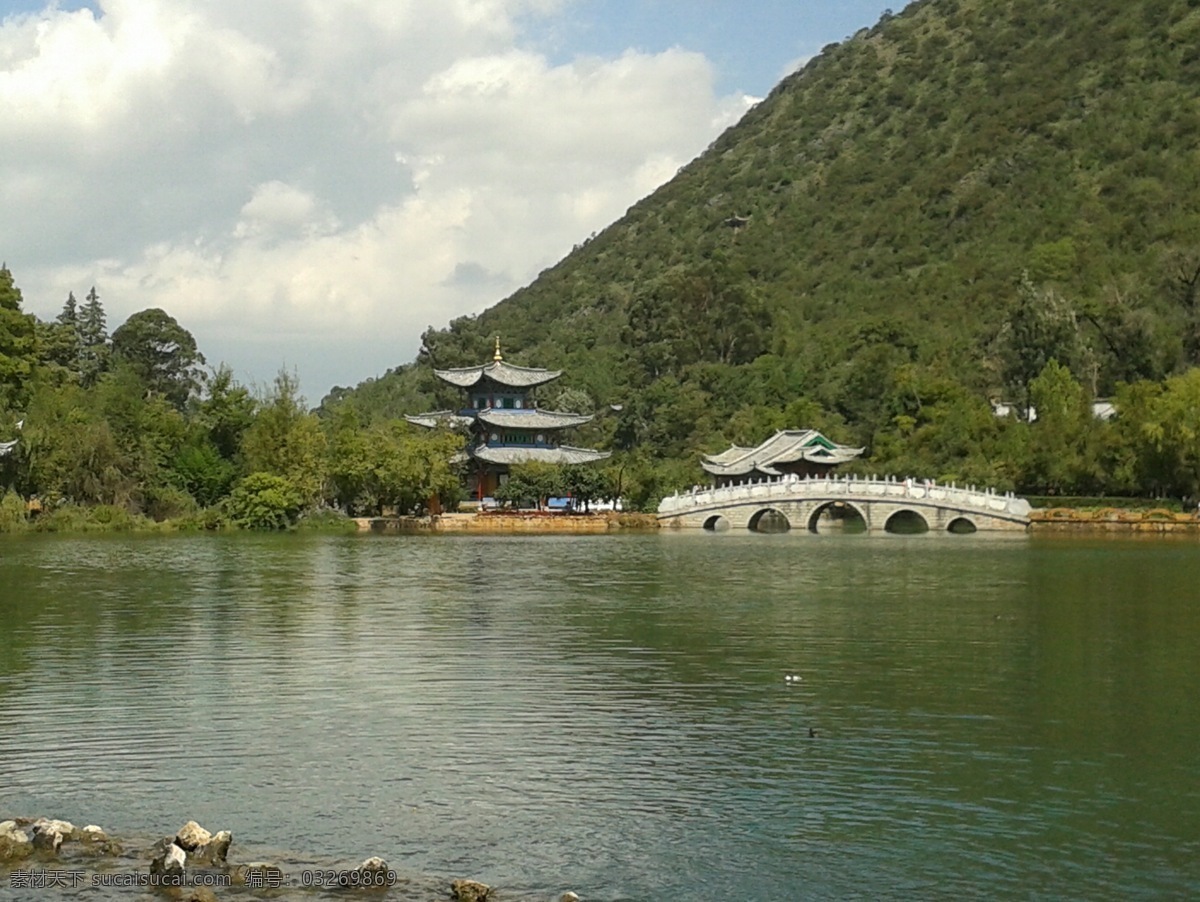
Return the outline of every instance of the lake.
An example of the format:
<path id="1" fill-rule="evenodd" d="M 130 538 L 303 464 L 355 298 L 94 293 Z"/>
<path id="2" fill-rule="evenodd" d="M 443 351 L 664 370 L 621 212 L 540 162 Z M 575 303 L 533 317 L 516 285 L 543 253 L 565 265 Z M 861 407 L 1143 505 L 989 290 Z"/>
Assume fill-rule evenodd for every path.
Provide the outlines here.
<path id="1" fill-rule="evenodd" d="M 12 538 L 0 542 L 0 816 L 45 815 L 122 831 L 168 836 L 187 819 L 235 834 L 231 857 L 322 855 L 348 866 L 377 853 L 404 874 L 478 878 L 512 899 L 546 900 L 573 889 L 587 902 L 649 899 L 728 900 L 864 897 L 1164 898 L 1200 895 L 1200 546 L 1193 541 L 1016 537 L 674 534 L 582 537 L 164 536 Z M 131 898 L 123 891 L 87 891 L 87 899 Z"/>

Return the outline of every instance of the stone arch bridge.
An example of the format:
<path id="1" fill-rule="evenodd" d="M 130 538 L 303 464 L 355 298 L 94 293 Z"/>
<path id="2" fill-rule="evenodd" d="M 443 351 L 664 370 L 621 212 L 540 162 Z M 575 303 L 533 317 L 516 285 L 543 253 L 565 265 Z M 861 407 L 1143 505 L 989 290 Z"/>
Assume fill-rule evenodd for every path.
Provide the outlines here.
<path id="1" fill-rule="evenodd" d="M 662 499 L 657 517 L 663 527 L 720 529 L 725 528 L 758 530 L 770 524 L 773 529 L 788 528 L 818 532 L 820 525 L 858 516 L 868 532 L 893 531 L 939 531 L 968 533 L 978 531 L 1023 531 L 1028 527 L 1030 506 L 1024 498 L 973 487 L 946 486 L 924 481 L 846 477 L 838 478 L 786 478 L 727 487 L 697 489 Z"/>

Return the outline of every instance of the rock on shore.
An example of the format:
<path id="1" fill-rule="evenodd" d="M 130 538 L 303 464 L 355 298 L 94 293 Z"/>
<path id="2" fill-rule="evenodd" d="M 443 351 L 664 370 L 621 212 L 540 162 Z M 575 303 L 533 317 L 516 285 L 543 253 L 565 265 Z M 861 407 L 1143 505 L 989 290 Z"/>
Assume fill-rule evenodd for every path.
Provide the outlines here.
<path id="1" fill-rule="evenodd" d="M 94 823 L 80 829 L 64 820 L 19 817 L 0 822 L 0 872 L 26 867 L 25 860 L 37 861 L 37 867 L 64 867 L 94 869 L 103 873 L 137 870 L 171 886 L 171 898 L 177 902 L 217 902 L 218 896 L 205 886 L 188 886 L 187 874 L 194 867 L 199 874 L 221 874 L 235 886 L 293 887 L 285 891 L 302 890 L 308 883 L 295 884 L 299 874 L 314 875 L 313 890 L 340 888 L 351 891 L 347 898 L 374 898 L 372 891 L 402 884 L 404 898 L 428 898 L 432 902 L 446 899 L 446 878 L 415 874 L 397 875 L 383 858 L 373 856 L 346 870 L 326 866 L 318 868 L 291 859 L 286 863 L 258 862 L 229 864 L 227 860 L 233 837 L 227 829 L 213 834 L 194 821 L 188 821 L 174 834 L 155 841 L 148 837 L 126 837 L 129 850 Z M 457 879 L 450 883 L 450 896 L 457 902 L 490 902 L 496 897 L 492 888 L 475 880 Z M 560 902 L 579 902 L 579 896 L 569 892 L 557 897 Z M 42 864 L 53 856 L 55 865 Z"/>
<path id="2" fill-rule="evenodd" d="M 35 849 L 54 853 L 58 851 L 64 841 L 68 839 L 75 839 L 78 835 L 75 826 L 68 821 L 40 818 L 31 825 L 32 837 L 32 843 Z"/>
<path id="3" fill-rule="evenodd" d="M 169 842 L 163 841 L 158 847 L 149 867 L 150 874 L 157 877 L 169 878 L 181 881 L 186 865 L 186 851 L 173 841 Z"/>
<path id="4" fill-rule="evenodd" d="M 463 879 L 453 880 L 451 887 L 451 891 L 456 902 L 486 902 L 491 895 L 491 888 L 484 884 L 474 881 Z"/>
<path id="5" fill-rule="evenodd" d="M 21 860 L 33 852 L 33 845 L 28 834 L 13 820 L 0 821 L 0 862 Z"/>
<path id="6" fill-rule="evenodd" d="M 177 833 L 174 839 L 174 843 L 186 852 L 191 852 L 209 843 L 212 837 L 209 831 L 201 827 L 196 821 L 188 821 Z"/>

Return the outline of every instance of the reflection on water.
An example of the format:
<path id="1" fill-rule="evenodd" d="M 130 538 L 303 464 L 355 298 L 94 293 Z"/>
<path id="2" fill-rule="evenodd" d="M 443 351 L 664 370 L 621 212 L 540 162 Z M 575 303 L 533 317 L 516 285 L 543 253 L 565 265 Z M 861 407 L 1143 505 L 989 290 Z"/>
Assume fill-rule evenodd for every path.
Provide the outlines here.
<path id="1" fill-rule="evenodd" d="M 578 538 L 214 537 L 20 540 L 0 544 L 0 814 L 45 814 L 120 830 L 169 832 L 189 818 L 268 848 L 312 851 L 350 862 L 378 853 L 408 872 L 475 877 L 531 899 L 573 888 L 587 899 L 765 899 L 857 895 L 1179 896 L 1200 891 L 1200 789 L 1196 781 L 1200 671 L 1200 551 L 1191 543 L 1054 542 L 957 536 L 867 537 L 793 531 L 785 535 L 705 534 Z"/>

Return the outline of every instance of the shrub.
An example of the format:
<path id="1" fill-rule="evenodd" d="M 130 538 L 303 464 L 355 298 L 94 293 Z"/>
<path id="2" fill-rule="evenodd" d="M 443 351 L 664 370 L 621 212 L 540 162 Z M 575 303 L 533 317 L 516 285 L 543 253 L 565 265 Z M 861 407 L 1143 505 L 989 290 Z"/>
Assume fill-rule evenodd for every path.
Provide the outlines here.
<path id="1" fill-rule="evenodd" d="M 144 506 L 148 515 L 156 521 L 172 520 L 192 515 L 199 509 L 196 501 L 188 492 L 174 486 L 153 486 L 146 489 Z"/>
<path id="2" fill-rule="evenodd" d="M 357 524 L 349 517 L 339 510 L 326 508 L 309 512 L 300 517 L 297 526 L 301 529 L 330 532 L 357 532 Z"/>
<path id="3" fill-rule="evenodd" d="M 234 465 L 223 458 L 214 446 L 210 444 L 188 446 L 177 454 L 172 464 L 174 474 L 181 487 L 202 505 L 210 506 L 227 495 L 236 475 Z"/>
<path id="4" fill-rule="evenodd" d="M 28 528 L 25 501 L 16 492 L 9 490 L 0 501 L 0 533 L 10 533 L 23 531 Z"/>
<path id="5" fill-rule="evenodd" d="M 63 504 L 37 518 L 36 527 L 37 531 L 54 532 L 126 531 L 146 527 L 150 522 L 144 517 L 134 515 L 122 507 L 111 505 L 100 505 L 89 507 L 72 504 Z"/>
<path id="6" fill-rule="evenodd" d="M 199 510 L 170 521 L 169 527 L 179 531 L 214 531 L 223 529 L 230 525 L 227 519 L 225 511 L 221 505 L 211 507 Z"/>
<path id="7" fill-rule="evenodd" d="M 235 488 L 225 503 L 228 516 L 231 523 L 241 528 L 267 530 L 285 529 L 294 524 L 303 506 L 302 494 L 285 478 L 264 472 L 255 472 L 244 478 Z"/>

